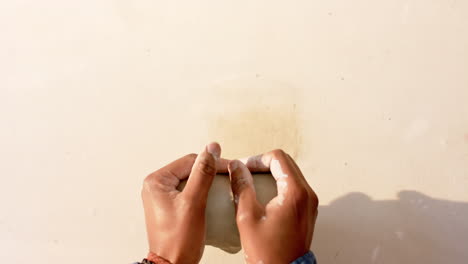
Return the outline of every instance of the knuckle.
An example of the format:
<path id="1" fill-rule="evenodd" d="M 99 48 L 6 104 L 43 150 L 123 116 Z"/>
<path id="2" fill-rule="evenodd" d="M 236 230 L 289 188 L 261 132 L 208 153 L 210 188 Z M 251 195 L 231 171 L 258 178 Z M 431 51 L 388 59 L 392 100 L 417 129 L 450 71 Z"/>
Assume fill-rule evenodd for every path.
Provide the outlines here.
<path id="1" fill-rule="evenodd" d="M 201 173 L 205 175 L 212 175 L 216 173 L 216 167 L 215 163 L 210 160 L 206 159 L 202 159 L 198 165 L 198 168 Z"/>
<path id="2" fill-rule="evenodd" d="M 236 221 L 237 223 L 248 222 L 252 221 L 254 218 L 254 214 L 252 212 L 246 211 L 241 211 L 243 212 L 238 212 L 236 215 Z"/>
<path id="3" fill-rule="evenodd" d="M 271 154 L 274 156 L 285 156 L 286 154 L 286 152 L 282 149 L 275 149 L 271 151 Z"/>
<path id="4" fill-rule="evenodd" d="M 308 190 L 305 188 L 300 188 L 296 191 L 295 195 L 296 201 L 299 202 L 307 202 L 309 200 L 310 196 Z"/>
<path id="5" fill-rule="evenodd" d="M 181 210 L 185 212 L 191 211 L 195 212 L 206 209 L 207 201 L 207 199 L 203 199 L 199 196 L 194 194 L 187 193 L 185 194 L 180 196 L 180 202 Z"/>
<path id="6" fill-rule="evenodd" d="M 319 204 L 319 199 L 315 192 L 312 189 L 310 192 L 310 198 L 309 198 L 311 202 L 312 207 L 317 208 Z"/>
<path id="7" fill-rule="evenodd" d="M 147 176 L 146 176 L 143 182 L 143 186 L 144 188 L 148 188 L 150 189 L 154 187 L 157 183 L 157 176 L 153 173 Z"/>
<path id="8" fill-rule="evenodd" d="M 248 180 L 242 177 L 238 177 L 232 181 L 232 189 L 237 193 L 238 193 L 244 189 L 247 185 L 248 184 Z"/>
<path id="9" fill-rule="evenodd" d="M 186 157 L 183 157 L 194 161 L 196 159 L 197 155 L 198 154 L 192 153 L 190 153 L 184 156 Z"/>
<path id="10" fill-rule="evenodd" d="M 144 179 L 143 184 L 142 192 L 153 192 L 157 191 L 166 190 L 171 186 L 176 185 L 175 181 L 177 180 L 173 179 L 175 178 L 169 177 L 163 172 L 159 172 L 159 171 L 153 173 L 149 175 Z"/>
<path id="11" fill-rule="evenodd" d="M 315 193 L 311 188 L 307 188 L 306 190 L 307 194 L 307 197 L 305 201 L 308 207 L 309 207 L 314 210 L 315 210 L 318 208 L 319 202 L 318 196 Z"/>

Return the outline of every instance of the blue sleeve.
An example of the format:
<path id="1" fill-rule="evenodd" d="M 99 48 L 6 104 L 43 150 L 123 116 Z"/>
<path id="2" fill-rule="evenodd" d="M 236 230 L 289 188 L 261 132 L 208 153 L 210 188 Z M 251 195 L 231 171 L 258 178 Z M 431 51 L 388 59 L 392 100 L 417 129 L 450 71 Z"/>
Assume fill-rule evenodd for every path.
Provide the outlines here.
<path id="1" fill-rule="evenodd" d="M 316 259 L 314 255 L 310 250 L 309 252 L 292 262 L 291 264 L 315 264 L 317 263 Z"/>

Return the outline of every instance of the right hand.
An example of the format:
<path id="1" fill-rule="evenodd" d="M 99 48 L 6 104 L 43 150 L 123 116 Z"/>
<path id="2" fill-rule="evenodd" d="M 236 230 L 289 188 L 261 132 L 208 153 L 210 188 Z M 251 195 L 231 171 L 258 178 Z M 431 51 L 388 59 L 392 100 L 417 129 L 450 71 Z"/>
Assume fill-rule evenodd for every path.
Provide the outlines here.
<path id="1" fill-rule="evenodd" d="M 315 221 L 317 217 L 318 197 L 308 184 L 299 168 L 292 158 L 282 150 L 275 150 L 262 155 L 251 157 L 244 163 L 238 160 L 232 160 L 228 165 L 232 189 L 236 204 L 236 220 L 240 234 L 241 243 L 244 250 L 246 262 L 254 264 L 265 263 L 290 263 L 309 251 L 313 235 Z M 277 183 L 278 193 L 266 206 L 262 206 L 257 200 L 251 172 L 271 172 Z"/>

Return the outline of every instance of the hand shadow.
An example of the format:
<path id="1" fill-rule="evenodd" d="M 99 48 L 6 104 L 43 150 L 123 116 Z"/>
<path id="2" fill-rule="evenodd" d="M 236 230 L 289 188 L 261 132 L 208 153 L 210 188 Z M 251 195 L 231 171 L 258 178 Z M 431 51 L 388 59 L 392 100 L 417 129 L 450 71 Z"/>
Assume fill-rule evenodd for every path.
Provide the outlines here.
<path id="1" fill-rule="evenodd" d="M 468 263 L 468 203 L 436 199 L 415 191 L 400 191 L 398 195 L 399 200 L 373 200 L 368 196 L 362 193 L 351 193 L 335 200 L 329 206 L 320 206 L 314 236 L 312 248 L 319 262 L 328 264 L 337 263 L 357 263 L 361 264 L 370 263 L 408 263 L 435 264 L 445 263 L 449 264 Z"/>

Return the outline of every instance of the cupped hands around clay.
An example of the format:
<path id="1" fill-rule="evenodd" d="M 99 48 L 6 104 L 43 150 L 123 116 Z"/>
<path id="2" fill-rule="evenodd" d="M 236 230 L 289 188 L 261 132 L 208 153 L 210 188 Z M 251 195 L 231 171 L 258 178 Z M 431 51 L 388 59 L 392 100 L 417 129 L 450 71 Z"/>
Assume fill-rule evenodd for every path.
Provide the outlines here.
<path id="1" fill-rule="evenodd" d="M 236 253 L 241 249 L 240 237 L 235 218 L 235 204 L 237 201 L 237 197 L 234 197 L 231 190 L 231 185 L 229 175 L 225 174 L 217 174 L 213 181 L 212 185 L 209 192 L 205 214 L 206 216 L 206 237 L 205 244 L 219 248 L 231 254 Z M 261 204 L 265 205 L 273 198 L 277 195 L 277 189 L 276 182 L 272 175 L 268 173 L 253 174 L 254 183 L 257 199 Z M 187 180 L 183 180 L 176 189 L 183 190 Z"/>

